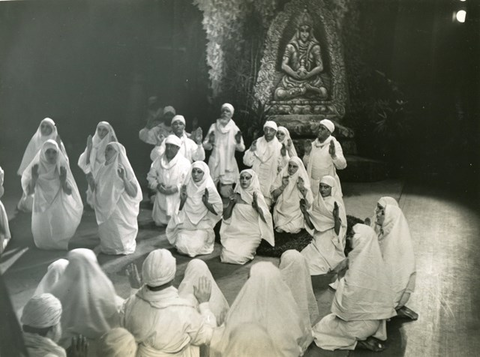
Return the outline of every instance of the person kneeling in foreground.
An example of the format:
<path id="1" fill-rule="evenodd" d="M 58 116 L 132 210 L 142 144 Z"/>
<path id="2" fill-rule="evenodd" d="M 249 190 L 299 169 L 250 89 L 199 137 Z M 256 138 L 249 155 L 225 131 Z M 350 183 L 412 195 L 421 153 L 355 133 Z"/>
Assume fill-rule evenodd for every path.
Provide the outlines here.
<path id="1" fill-rule="evenodd" d="M 223 263 L 240 264 L 244 264 L 253 259 L 257 249 L 262 239 L 265 239 L 273 247 L 275 243 L 274 238 L 272 218 L 264 198 L 261 192 L 257 174 L 252 169 L 244 170 L 240 173 L 240 183 L 235 187 L 234 194 L 230 199 L 230 203 L 224 210 L 223 219 L 220 231 L 222 250 L 220 257 Z"/>
<path id="2" fill-rule="evenodd" d="M 176 260 L 167 249 L 158 249 L 151 252 L 143 263 L 142 274 L 144 285 L 137 293 L 126 300 L 123 311 L 122 326 L 132 333 L 139 345 L 137 357 L 143 357 L 163 355 L 188 357 L 198 355 L 198 345 L 209 344 L 216 324 L 216 320 L 208 305 L 211 293 L 211 285 L 205 277 L 200 278 L 198 284 L 194 290 L 194 294 L 199 303 L 200 314 L 194 305 L 187 300 L 179 297 L 177 289 L 172 286 L 176 271 Z"/>
<path id="3" fill-rule="evenodd" d="M 363 224 L 358 224 L 353 227 L 352 250 L 349 254 L 343 278 L 339 279 L 337 288 L 331 309 L 332 313 L 326 316 L 318 323 L 313 328 L 316 346 L 326 350 L 334 350 L 338 349 L 351 350 L 362 348 L 374 351 L 381 351 L 386 348 L 383 342 L 387 339 L 386 326 L 386 320 L 396 315 L 394 307 L 394 298 L 375 232 L 369 227 Z"/>
<path id="4" fill-rule="evenodd" d="M 166 235 L 169 242 L 177 248 L 178 252 L 194 257 L 198 255 L 203 255 L 212 253 L 214 249 L 215 235 L 213 228 L 220 219 L 223 208 L 222 200 L 210 175 L 209 167 L 202 161 L 198 161 L 193 164 L 184 184 L 180 190 L 180 203 L 177 213 L 173 215 L 168 224 L 166 231 Z"/>
<path id="5" fill-rule="evenodd" d="M 23 327 L 25 345 L 28 351 L 30 357 L 63 357 L 67 356 L 72 357 L 87 357 L 88 344 L 86 338 L 82 336 L 73 337 L 71 346 L 66 353 L 65 349 L 56 344 L 58 343 L 62 334 L 61 324 L 62 308 L 61 302 L 56 297 L 48 293 L 32 297 L 24 308 L 21 320 Z"/>

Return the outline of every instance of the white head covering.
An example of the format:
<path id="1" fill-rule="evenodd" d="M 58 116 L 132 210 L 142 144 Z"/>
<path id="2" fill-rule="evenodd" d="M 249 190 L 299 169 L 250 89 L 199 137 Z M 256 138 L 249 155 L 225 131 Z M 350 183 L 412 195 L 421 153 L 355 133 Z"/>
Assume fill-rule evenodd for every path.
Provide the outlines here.
<path id="1" fill-rule="evenodd" d="M 290 147 L 288 145 L 288 140 L 290 140 L 291 142 L 291 137 L 289 131 L 286 127 L 282 126 L 278 126 L 278 130 L 277 133 L 280 132 L 284 134 L 285 135 L 283 139 L 278 141 L 282 144 L 285 145 L 288 151 L 289 156 L 291 157 L 298 156 L 294 145 L 293 142 L 292 143 Z"/>
<path id="2" fill-rule="evenodd" d="M 255 322 L 245 322 L 247 323 L 240 324 L 231 331 L 228 337 L 229 342 L 226 348 L 224 356 L 241 357 L 250 357 L 254 356 L 269 357 L 278 357 L 276 350 L 271 337 L 268 334 L 264 327 Z"/>
<path id="3" fill-rule="evenodd" d="M 193 163 L 191 168 L 184 181 L 186 185 L 188 198 L 183 209 L 185 213 L 194 225 L 198 224 L 209 212 L 202 200 L 205 190 L 207 189 L 209 193 L 209 201 L 216 209 L 217 215 L 215 216 L 216 221 L 220 220 L 223 207 L 222 199 L 218 193 L 216 186 L 211 177 L 208 165 L 202 161 L 197 161 Z M 203 179 L 199 182 L 194 182 L 192 178 L 192 170 L 195 168 L 199 169 L 204 172 Z"/>
<path id="4" fill-rule="evenodd" d="M 387 319 L 396 315 L 394 307 L 394 298 L 386 268 L 382 257 L 375 232 L 368 226 L 361 224 L 356 224 L 353 229 L 355 234 L 352 240 L 352 250 L 349 254 L 349 266 L 344 279 L 340 279 L 332 305 L 332 313 L 345 321 L 374 320 L 380 320 Z"/>
<path id="5" fill-rule="evenodd" d="M 117 203 L 122 195 L 128 203 L 130 211 L 138 213 L 140 201 L 143 199 L 142 190 L 127 156 L 125 148 L 123 145 L 117 142 L 110 142 L 107 146 L 112 147 L 116 153 L 112 161 L 101 166 L 95 178 L 97 186 L 95 193 L 95 212 L 98 225 L 106 222 L 117 208 Z M 129 196 L 125 191 L 125 185 L 123 181 L 119 176 L 118 171 L 121 166 L 124 169 L 126 178 L 137 187 L 136 197 Z"/>
<path id="6" fill-rule="evenodd" d="M 135 357 L 137 350 L 137 344 L 134 337 L 130 332 L 125 329 L 120 327 L 117 327 L 112 329 L 106 333 L 100 338 L 97 349 L 97 355 L 104 357 Z"/>
<path id="7" fill-rule="evenodd" d="M 319 124 L 322 125 L 323 125 L 330 131 L 330 135 L 335 129 L 335 124 L 331 121 L 327 119 L 322 119 Z"/>
<path id="8" fill-rule="evenodd" d="M 77 334 L 81 334 L 88 338 L 96 339 L 112 328 L 119 325 L 119 316 L 117 310 L 117 296 L 113 284 L 100 267 L 93 251 L 89 249 L 78 248 L 70 251 L 67 256 L 69 263 L 64 273 L 52 290 L 52 294 L 56 296 L 61 302 L 63 307 L 62 324 L 63 334 L 62 338 L 66 339 Z"/>
<path id="9" fill-rule="evenodd" d="M 224 103 L 221 107 L 222 110 L 225 107 L 229 108 L 233 115 L 234 112 L 234 109 L 233 105 L 232 105 L 228 103 Z"/>
<path id="10" fill-rule="evenodd" d="M 59 299 L 58 299 L 53 295 L 49 293 L 45 293 L 40 295 L 32 297 L 24 307 L 21 319 L 22 324 L 25 325 L 36 328 L 45 328 L 55 326 L 60 322 L 62 315 L 62 305 Z"/>
<path id="11" fill-rule="evenodd" d="M 180 297 L 188 299 L 196 306 L 198 306 L 198 302 L 194 295 L 194 286 L 197 285 L 199 278 L 203 276 L 207 278 L 211 283 L 212 290 L 209 302 L 210 308 L 217 320 L 217 325 L 219 326 L 223 323 L 223 319 L 229 308 L 229 305 L 222 292 L 219 288 L 207 265 L 203 260 L 197 259 L 192 259 L 188 264 L 185 271 L 185 275 L 178 289 L 179 295 Z"/>
<path id="12" fill-rule="evenodd" d="M 172 256 L 171 252 L 165 249 L 156 249 L 149 254 L 145 260 L 142 267 L 142 275 L 144 284 L 153 287 L 161 286 L 171 281 L 175 278 L 176 268 L 176 259 Z"/>
<path id="13" fill-rule="evenodd" d="M 415 289 L 416 267 L 414 251 L 409 227 L 401 209 L 397 206 L 387 204 L 385 207 L 385 218 L 378 237 L 381 251 L 392 283 L 392 287 L 395 294 L 395 303 L 398 303 L 404 291 L 412 293 Z"/>
<path id="14" fill-rule="evenodd" d="M 297 187 L 297 182 L 300 178 L 303 180 L 305 188 L 307 189 L 307 194 L 306 199 L 309 204 L 313 204 L 313 196 L 310 185 L 310 179 L 308 175 L 302 160 L 296 156 L 289 159 L 289 163 L 292 162 L 298 166 L 298 170 L 294 174 L 290 176 L 288 172 L 288 164 L 279 172 L 271 188 L 271 192 L 278 188 L 282 185 L 282 177 L 289 176 L 289 182 L 287 186 L 284 190 L 281 196 L 278 199 L 277 204 L 278 206 L 279 202 L 291 204 L 295 203 L 296 208 L 299 208 L 298 202 L 303 196 L 300 192 Z M 283 208 L 288 210 L 287 206 Z"/>
<path id="15" fill-rule="evenodd" d="M 326 175 L 325 177 L 324 175 L 320 181 L 320 183 L 323 183 L 331 187 L 333 192 L 333 190 L 336 186 L 336 180 L 332 176 Z M 333 196 L 333 193 L 332 194 Z"/>
<path id="16" fill-rule="evenodd" d="M 398 203 L 394 198 L 387 196 L 383 196 L 385 197 L 381 197 L 378 201 L 378 204 L 384 208 L 388 205 L 392 205 L 398 207 Z"/>
<path id="17" fill-rule="evenodd" d="M 56 140 L 58 135 L 56 126 L 54 121 L 49 118 L 44 118 L 41 122 L 37 129 L 36 133 L 32 137 L 27 147 L 23 157 L 19 168 L 17 174 L 21 176 L 23 172 L 27 167 L 41 148 L 45 141 L 52 139 L 52 140 Z M 48 124 L 52 129 L 51 133 L 47 136 L 43 136 L 41 132 L 41 124 Z M 61 150 L 65 153 L 63 146 Z"/>
<path id="18" fill-rule="evenodd" d="M 173 113 L 171 114 L 176 115 L 176 111 L 173 106 L 165 106 L 163 110 L 163 115 L 165 115 L 167 113 Z"/>
<path id="19" fill-rule="evenodd" d="M 301 316 L 304 322 L 305 326 L 312 326 L 316 321 L 319 316 L 319 312 L 317 302 L 313 290 L 309 267 L 306 259 L 301 253 L 296 250 L 287 250 L 281 255 L 279 268 L 285 282 L 289 287 L 296 302 L 299 308 Z"/>
<path id="20" fill-rule="evenodd" d="M 94 175 L 98 169 L 100 165 L 104 164 L 105 160 L 105 149 L 107 145 L 111 142 L 118 142 L 115 132 L 113 128 L 109 123 L 105 121 L 100 121 L 97 125 L 94 135 L 92 139 L 92 147 L 89 160 L 89 165 L 87 165 L 86 156 L 88 152 L 87 146 L 84 151 L 79 158 L 78 165 L 86 172 L 91 171 Z M 98 133 L 98 128 L 102 127 L 105 128 L 109 131 L 105 137 L 101 138 Z"/>
<path id="21" fill-rule="evenodd" d="M 171 144 L 176 146 L 181 147 L 182 145 L 181 139 L 177 136 L 173 134 L 170 135 L 169 134 L 165 140 L 165 144 Z M 173 119 L 172 122 L 173 124 Z"/>
<path id="22" fill-rule="evenodd" d="M 261 191 L 260 184 L 258 179 L 258 175 L 251 169 L 245 169 L 240 172 L 240 176 L 243 173 L 247 173 L 252 176 L 251 183 L 249 187 L 245 189 L 242 188 L 240 184 L 236 185 L 234 192 L 239 193 L 241 197 L 247 204 L 251 205 L 253 201 L 253 193 L 255 192 L 257 196 L 257 202 L 263 213 L 266 223 L 258 216 L 258 222 L 260 229 L 261 234 L 261 238 L 265 240 L 273 246 L 274 246 L 274 239 L 273 226 L 271 214 L 264 197 Z"/>
<path id="23" fill-rule="evenodd" d="M 185 125 L 186 125 L 186 121 L 184 117 L 185 116 L 180 115 L 176 115 L 172 118 L 171 123 L 172 124 L 177 121 L 179 121 L 183 123 Z"/>
<path id="24" fill-rule="evenodd" d="M 67 259 L 58 259 L 50 264 L 48 267 L 47 272 L 42 279 L 38 285 L 36 291 L 35 289 L 34 295 L 40 295 L 44 293 L 48 293 L 51 292 L 56 283 L 60 280 L 61 277 L 64 273 L 69 263 Z"/>
<path id="25" fill-rule="evenodd" d="M 227 315 L 225 323 L 226 327 L 220 343 L 216 346 L 211 346 L 215 350 L 220 351 L 222 356 L 227 356 L 225 352 L 229 344 L 229 337 L 234 329 L 246 323 L 255 322 L 265 329 L 272 341 L 275 349 L 275 356 L 284 357 L 299 356 L 306 349 L 307 339 L 311 342 L 312 338 L 310 329 L 303 324 L 298 307 L 289 288 L 285 283 L 279 270 L 270 262 L 260 262 L 252 265 L 249 278 L 237 296 Z"/>
<path id="26" fill-rule="evenodd" d="M 273 121 L 266 121 L 263 127 L 263 128 L 267 128 L 266 127 L 274 129 L 276 132 L 278 129 L 278 128 L 277 124 Z"/>

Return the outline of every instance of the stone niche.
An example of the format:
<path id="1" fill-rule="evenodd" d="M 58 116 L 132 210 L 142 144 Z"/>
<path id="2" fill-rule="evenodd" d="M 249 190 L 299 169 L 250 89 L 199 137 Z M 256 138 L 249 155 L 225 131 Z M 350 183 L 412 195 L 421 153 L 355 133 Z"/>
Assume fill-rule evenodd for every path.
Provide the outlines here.
<path id="1" fill-rule="evenodd" d="M 288 129 L 297 143 L 303 139 L 315 137 L 320 120 L 327 119 L 334 121 L 337 127 L 334 134 L 349 151 L 355 151 L 353 139 L 354 131 L 339 124 L 345 113 L 347 95 L 342 43 L 337 32 L 336 22 L 323 0 L 292 0 L 274 19 L 268 31 L 262 60 L 255 89 L 255 98 L 269 107 L 269 118 Z"/>

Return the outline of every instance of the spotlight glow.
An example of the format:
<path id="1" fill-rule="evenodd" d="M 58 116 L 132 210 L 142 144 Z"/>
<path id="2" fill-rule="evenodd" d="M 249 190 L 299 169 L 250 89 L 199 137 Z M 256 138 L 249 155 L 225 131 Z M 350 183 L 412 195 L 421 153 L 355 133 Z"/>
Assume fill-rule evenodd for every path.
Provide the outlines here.
<path id="1" fill-rule="evenodd" d="M 466 19 L 466 11 L 464 10 L 459 10 L 456 14 L 455 16 L 457 21 L 461 23 L 464 23 Z"/>

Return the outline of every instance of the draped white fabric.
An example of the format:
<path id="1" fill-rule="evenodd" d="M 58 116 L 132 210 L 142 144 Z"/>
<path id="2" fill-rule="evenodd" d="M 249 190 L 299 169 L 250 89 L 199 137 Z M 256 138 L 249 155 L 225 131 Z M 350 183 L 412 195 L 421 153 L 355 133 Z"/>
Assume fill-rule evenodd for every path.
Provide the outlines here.
<path id="1" fill-rule="evenodd" d="M 66 341 L 75 335 L 80 334 L 90 339 L 96 339 L 112 328 L 119 325 L 118 305 L 123 299 L 117 297 L 113 284 L 102 270 L 93 251 L 86 249 L 73 249 L 67 256 L 69 263 L 63 275 L 51 291 L 62 303 L 63 311 L 61 320 L 63 333 L 62 340 Z"/>
<path id="2" fill-rule="evenodd" d="M 198 302 L 194 295 L 194 286 L 197 285 L 200 277 L 206 277 L 211 283 L 212 290 L 209 302 L 210 309 L 215 316 L 219 327 L 222 323 L 229 309 L 229 305 L 222 292 L 219 288 L 208 267 L 205 262 L 199 259 L 192 259 L 188 264 L 184 274 L 184 278 L 179 286 L 178 291 L 179 296 L 189 301 L 198 308 Z"/>
<path id="3" fill-rule="evenodd" d="M 302 161 L 297 157 L 292 157 L 289 162 L 295 163 L 298 167 L 298 169 L 291 177 L 288 172 L 288 165 L 283 168 L 277 176 L 271 188 L 272 192 L 281 186 L 283 177 L 288 177 L 289 181 L 282 193 L 277 199 L 273 212 L 274 227 L 286 232 L 297 233 L 304 227 L 304 216 L 300 209 L 300 200 L 304 198 L 297 186 L 297 184 L 300 178 L 303 180 L 305 188 L 307 192 L 305 199 L 308 205 L 311 206 L 313 202 L 313 195 L 310 186 L 310 181 Z"/>
<path id="4" fill-rule="evenodd" d="M 261 192 L 257 174 L 251 169 L 241 171 L 252 175 L 250 187 L 243 189 L 240 184 L 235 187 L 235 193 L 239 193 L 242 199 L 247 204 L 238 203 L 234 206 L 231 217 L 227 220 L 223 220 L 220 230 L 221 241 L 223 248 L 221 254 L 221 258 L 222 262 L 237 264 L 244 264 L 248 261 L 254 258 L 255 252 L 262 239 L 266 240 L 270 245 L 274 246 L 275 242 L 274 238 L 272 218 L 267 205 Z M 266 222 L 264 222 L 252 206 L 254 192 L 256 192 L 258 205 L 262 211 Z"/>
<path id="5" fill-rule="evenodd" d="M 11 237 L 11 233 L 10 233 L 8 217 L 4 206 L 2 202 L 0 200 L 0 237 L 3 237 L 3 246 L 0 246 L 0 253 L 6 247 Z M 0 166 L 0 190 L 2 189 L 4 181 L 4 172 L 2 168 Z M 3 194 L 0 194 L 0 199 L 2 195 Z"/>
<path id="6" fill-rule="evenodd" d="M 44 337 L 38 334 L 28 333 L 23 333 L 23 339 L 27 350 L 30 357 L 66 357 L 66 353 L 65 349 L 59 346 L 53 341 L 49 337 Z"/>
<path id="7" fill-rule="evenodd" d="M 177 154 L 174 158 L 168 161 L 165 155 L 158 157 L 153 163 L 147 176 L 148 183 L 151 189 L 156 191 L 156 195 L 152 214 L 154 222 L 158 225 L 166 225 L 173 214 L 178 210 L 180 189 L 184 183 L 191 166 L 191 162 L 180 154 Z M 157 191 L 157 187 L 159 184 L 163 184 L 168 187 L 177 187 L 178 192 L 170 195 L 166 195 Z"/>
<path id="8" fill-rule="evenodd" d="M 215 123 L 211 125 L 205 138 L 204 142 L 204 146 L 208 147 L 209 141 L 209 135 L 213 132 L 215 136 L 215 142 L 213 145 L 212 152 L 208 163 L 214 183 L 220 181 L 225 184 L 232 184 L 237 182 L 239 172 L 238 165 L 235 158 L 235 151 L 245 151 L 245 146 L 242 138 L 238 145 L 235 139 L 235 136 L 240 130 L 232 119 L 224 127 L 219 118 Z"/>
<path id="9" fill-rule="evenodd" d="M 38 285 L 33 295 L 40 295 L 44 293 L 50 293 L 55 285 L 60 279 L 63 275 L 69 263 L 67 259 L 58 259 L 50 264 L 48 267 L 47 272 L 42 279 Z"/>
<path id="10" fill-rule="evenodd" d="M 142 197 L 142 191 L 126 153 L 124 146 L 117 142 L 112 142 L 108 144 L 115 150 L 115 155 L 111 163 L 105 162 L 98 170 L 95 179 L 96 186 L 94 199 L 97 224 L 99 225 L 99 233 L 102 251 L 107 254 L 130 254 L 134 252 L 136 245 L 135 241 L 138 231 L 138 224 L 137 219 L 139 212 L 139 208 Z M 136 188 L 136 195 L 133 197 L 128 194 L 125 189 L 125 183 L 120 177 L 118 171 L 120 168 L 124 168 L 126 180 L 133 184 Z"/>
<path id="11" fill-rule="evenodd" d="M 191 163 L 195 161 L 203 161 L 205 158 L 205 151 L 202 145 L 198 145 L 196 142 L 189 138 L 185 132 L 184 132 L 180 138 L 181 142 L 179 153 L 182 155 Z M 166 146 L 165 139 L 161 144 L 155 147 L 151 152 L 150 157 L 153 162 L 158 158 L 164 154 Z"/>
<path id="12" fill-rule="evenodd" d="M 187 254 L 193 257 L 200 254 L 209 254 L 213 252 L 215 236 L 213 229 L 222 216 L 223 205 L 222 200 L 211 177 L 208 165 L 202 161 L 195 161 L 186 177 L 185 182 L 187 193 L 187 199 L 182 210 L 178 212 L 178 206 L 176 212 L 172 216 L 168 224 L 166 232 L 167 238 L 171 244 L 176 246 L 181 253 Z M 202 197 L 208 189 L 209 200 L 217 214 L 210 212 L 203 202 Z M 203 171 L 203 179 L 199 182 L 195 182 L 192 178 L 192 171 L 194 168 Z"/>
<path id="13" fill-rule="evenodd" d="M 304 322 L 305 326 L 312 326 L 316 321 L 319 316 L 319 312 L 317 302 L 313 290 L 308 264 L 306 260 L 301 253 L 295 250 L 287 250 L 281 255 L 279 267 L 285 282 L 289 287 L 296 302 L 299 308 L 301 316 Z"/>
<path id="14" fill-rule="evenodd" d="M 312 337 L 310 327 L 304 325 L 299 309 L 288 286 L 284 282 L 279 269 L 269 262 L 261 262 L 253 265 L 251 269 L 249 278 L 237 296 L 226 317 L 225 328 L 220 336 L 216 334 L 211 343 L 211 350 L 214 356 L 227 356 L 226 351 L 229 344 L 229 336 L 232 336 L 232 331 L 244 323 L 255 322 L 265 329 L 276 349 L 276 356 L 292 357 L 301 355 L 312 341 Z"/>
<path id="15" fill-rule="evenodd" d="M 291 138 L 289 130 L 285 127 L 283 126 L 279 126 L 278 128 L 278 132 L 281 132 L 286 136 L 281 140 L 278 141 L 285 146 L 287 150 L 288 154 L 291 158 L 294 157 L 298 156 L 295 147 Z M 288 146 L 288 140 L 292 141 L 290 146 Z"/>
<path id="16" fill-rule="evenodd" d="M 225 353 L 221 356 L 244 357 L 260 356 L 265 357 L 278 357 L 277 351 L 270 336 L 268 334 L 266 330 L 259 324 L 255 322 L 249 322 L 247 323 L 240 324 L 235 328 L 233 329 L 228 337 L 229 342 L 225 349 Z"/>
<path id="17" fill-rule="evenodd" d="M 24 194 L 28 196 L 29 190 L 29 186 L 32 179 L 32 170 L 33 166 L 38 165 L 38 178 L 34 190 L 33 208 L 32 217 L 32 231 L 35 243 L 38 248 L 45 249 L 67 249 L 69 240 L 72 238 L 81 220 L 83 212 L 83 204 L 74 178 L 66 158 L 54 140 L 47 140 L 43 145 L 41 149 L 23 172 L 21 181 Z M 62 187 L 60 180 L 60 171 L 62 167 L 66 169 L 66 181 L 71 190 L 71 194 L 67 194 Z M 55 164 L 50 163 L 45 156 L 46 151 L 51 149 L 57 152 L 57 160 Z"/>
<path id="18" fill-rule="evenodd" d="M 398 206 L 387 204 L 385 207 L 385 219 L 378 237 L 380 247 L 392 285 L 395 296 L 395 304 L 397 305 L 404 292 L 412 293 L 415 289 L 416 271 L 416 267 L 414 251 L 409 227 L 402 211 Z"/>

